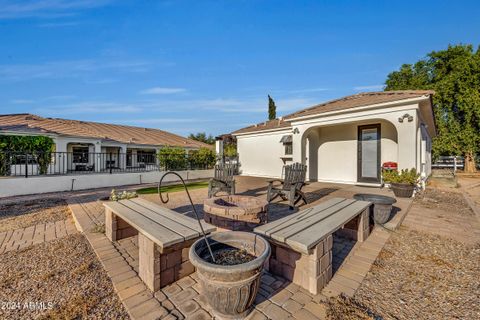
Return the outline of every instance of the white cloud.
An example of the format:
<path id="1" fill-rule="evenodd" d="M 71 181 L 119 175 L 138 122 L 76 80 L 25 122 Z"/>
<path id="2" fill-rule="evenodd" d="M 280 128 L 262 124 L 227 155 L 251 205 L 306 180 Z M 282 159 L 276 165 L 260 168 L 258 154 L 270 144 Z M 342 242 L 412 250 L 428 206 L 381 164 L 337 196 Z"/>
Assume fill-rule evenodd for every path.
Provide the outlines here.
<path id="1" fill-rule="evenodd" d="M 36 17 L 37 18 L 49 18 L 75 15 L 78 11 L 90 9 L 104 6 L 110 2 L 110 0 L 26 0 L 20 1 L 4 0 L 0 2 L 0 19 L 12 19 Z"/>
<path id="2" fill-rule="evenodd" d="M 385 87 L 385 85 L 368 85 L 364 86 L 357 86 L 353 88 L 356 91 L 368 91 L 383 90 Z"/>
<path id="3" fill-rule="evenodd" d="M 149 71 L 151 64 L 145 61 L 128 60 L 105 61 L 102 59 L 86 59 L 82 60 L 77 60 L 57 61 L 34 64 L 22 64 L 0 65 L 0 77 L 3 80 L 21 81 L 35 79 L 75 78 L 97 73 L 102 70 L 109 70 L 115 72 L 144 72 Z"/>
<path id="4" fill-rule="evenodd" d="M 77 114 L 93 113 L 102 114 L 112 113 L 116 114 L 123 113 L 138 113 L 144 110 L 140 107 L 130 105 L 111 102 L 103 102 L 88 101 L 76 103 L 57 105 L 53 106 L 39 107 L 34 110 L 35 112 L 43 114 L 59 116 Z"/>
<path id="5" fill-rule="evenodd" d="M 159 87 L 155 87 L 147 89 L 141 91 L 140 93 L 143 94 L 155 94 L 159 95 L 168 94 L 173 94 L 185 92 L 187 90 L 184 88 L 177 88 Z"/>
<path id="6" fill-rule="evenodd" d="M 35 102 L 34 100 L 28 99 L 14 99 L 10 101 L 13 104 L 30 104 Z"/>

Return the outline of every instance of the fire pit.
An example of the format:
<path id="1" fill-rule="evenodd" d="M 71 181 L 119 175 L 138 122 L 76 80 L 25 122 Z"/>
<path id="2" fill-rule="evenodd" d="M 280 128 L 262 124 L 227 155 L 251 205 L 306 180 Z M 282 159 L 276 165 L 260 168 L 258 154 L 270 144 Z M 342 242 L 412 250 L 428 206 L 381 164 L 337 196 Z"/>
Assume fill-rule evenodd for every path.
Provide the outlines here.
<path id="1" fill-rule="evenodd" d="M 267 201 L 250 196 L 234 195 L 230 195 L 228 196 L 216 197 L 205 200 L 203 209 L 204 213 L 204 220 L 208 223 L 212 224 L 220 228 L 237 231 L 250 231 L 257 226 L 266 222 L 267 222 Z"/>
<path id="2" fill-rule="evenodd" d="M 205 239 L 198 239 L 191 247 L 189 253 L 189 259 L 196 269 L 203 294 L 212 308 L 216 319 L 243 319 L 250 311 L 259 288 L 262 271 L 265 261 L 269 258 L 271 250 L 269 243 L 262 237 L 253 233 L 234 231 L 217 233 L 207 236 L 216 263 L 213 262 L 206 245 Z"/>

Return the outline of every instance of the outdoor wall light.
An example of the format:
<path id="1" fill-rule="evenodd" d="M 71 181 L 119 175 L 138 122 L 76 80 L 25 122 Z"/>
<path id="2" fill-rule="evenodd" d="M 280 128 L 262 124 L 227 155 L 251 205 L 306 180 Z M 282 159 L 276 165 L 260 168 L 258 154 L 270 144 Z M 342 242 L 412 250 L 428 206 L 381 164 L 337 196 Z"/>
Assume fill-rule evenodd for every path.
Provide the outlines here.
<path id="1" fill-rule="evenodd" d="M 413 120 L 413 116 L 412 116 L 407 113 L 405 114 L 401 117 L 398 118 L 398 121 L 401 123 L 403 123 L 404 119 L 407 118 L 408 122 L 412 122 Z"/>
<path id="2" fill-rule="evenodd" d="M 299 133 L 299 129 L 298 128 L 294 128 L 293 133 L 294 134 L 298 134 Z"/>

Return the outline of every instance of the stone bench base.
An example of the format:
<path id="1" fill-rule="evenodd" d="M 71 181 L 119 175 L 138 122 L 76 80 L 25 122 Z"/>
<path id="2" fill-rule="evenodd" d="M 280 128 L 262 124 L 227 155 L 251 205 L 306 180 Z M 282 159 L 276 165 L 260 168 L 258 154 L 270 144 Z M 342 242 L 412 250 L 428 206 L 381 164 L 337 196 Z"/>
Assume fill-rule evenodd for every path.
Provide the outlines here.
<path id="1" fill-rule="evenodd" d="M 105 214 L 106 218 L 105 231 L 107 238 L 111 241 L 117 241 L 129 237 L 134 236 L 138 234 L 139 260 L 139 276 L 150 290 L 154 292 L 165 286 L 174 282 L 196 271 L 193 266 L 188 260 L 189 248 L 198 238 L 191 239 L 175 245 L 162 249 L 151 240 L 138 231 L 112 212 L 113 211 L 106 209 Z"/>
<path id="2" fill-rule="evenodd" d="M 332 261 L 333 235 L 330 234 L 316 245 L 315 247 L 309 250 L 309 254 L 299 253 L 285 244 L 268 239 L 272 246 L 272 253 L 269 262 L 268 268 L 270 272 L 281 276 L 294 283 L 299 285 L 313 294 L 319 294 L 332 278 Z M 348 222 L 340 229 L 335 232 L 360 242 L 364 241 L 370 233 L 369 216 L 369 210 L 368 208 Z"/>
<path id="3" fill-rule="evenodd" d="M 311 293 L 316 294 L 320 293 L 324 286 L 329 282 L 332 277 L 332 258 L 333 236 L 329 235 L 312 249 L 308 255 L 300 253 L 284 245 L 270 240 L 272 249 L 272 253 L 268 263 L 268 270 L 274 274 L 279 275 L 292 282 L 302 287 Z"/>

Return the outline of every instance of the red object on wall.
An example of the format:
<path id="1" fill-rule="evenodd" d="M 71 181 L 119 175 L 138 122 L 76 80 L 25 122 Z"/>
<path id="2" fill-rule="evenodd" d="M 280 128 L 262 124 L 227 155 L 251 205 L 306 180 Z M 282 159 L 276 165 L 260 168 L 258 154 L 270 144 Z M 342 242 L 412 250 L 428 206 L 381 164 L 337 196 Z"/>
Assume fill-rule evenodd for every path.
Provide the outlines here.
<path id="1" fill-rule="evenodd" d="M 385 162 L 384 164 L 383 162 L 382 168 L 388 170 L 397 170 L 398 168 L 398 164 L 395 162 Z"/>

